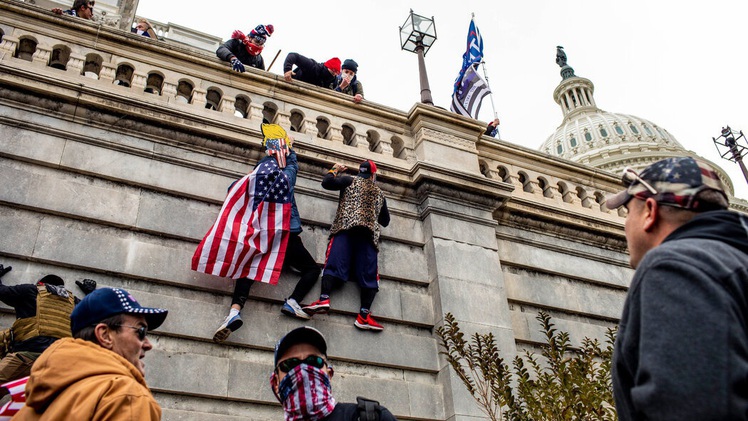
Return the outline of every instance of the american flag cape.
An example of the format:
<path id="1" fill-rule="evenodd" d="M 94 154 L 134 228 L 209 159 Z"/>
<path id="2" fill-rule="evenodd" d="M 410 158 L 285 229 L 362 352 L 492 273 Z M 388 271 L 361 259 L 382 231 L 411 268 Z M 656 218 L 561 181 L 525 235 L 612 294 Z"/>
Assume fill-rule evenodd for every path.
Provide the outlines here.
<path id="1" fill-rule="evenodd" d="M 2 387 L 5 387 L 10 392 L 11 400 L 0 408 L 0 421 L 9 421 L 25 404 L 25 388 L 29 377 L 26 377 L 2 384 Z"/>
<path id="2" fill-rule="evenodd" d="M 275 159 L 266 159 L 257 166 L 254 171 L 238 181 L 231 187 L 216 221 L 199 245 L 192 258 L 192 270 L 218 276 L 236 279 L 245 277 L 256 281 L 274 284 L 278 282 L 285 255 L 289 235 L 292 197 L 288 177 L 280 169 Z"/>

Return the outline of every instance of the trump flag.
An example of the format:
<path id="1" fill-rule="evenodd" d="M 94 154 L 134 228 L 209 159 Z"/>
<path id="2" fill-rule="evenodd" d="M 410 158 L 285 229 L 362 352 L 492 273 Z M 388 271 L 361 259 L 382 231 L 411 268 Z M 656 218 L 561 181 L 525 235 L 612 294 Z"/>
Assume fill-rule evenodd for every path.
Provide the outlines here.
<path id="1" fill-rule="evenodd" d="M 478 119 L 477 118 L 483 98 L 491 93 L 490 89 L 485 81 L 477 72 L 474 66 L 470 66 L 465 72 L 457 90 L 453 95 L 452 103 L 450 109 L 454 112 L 463 115 Z"/>

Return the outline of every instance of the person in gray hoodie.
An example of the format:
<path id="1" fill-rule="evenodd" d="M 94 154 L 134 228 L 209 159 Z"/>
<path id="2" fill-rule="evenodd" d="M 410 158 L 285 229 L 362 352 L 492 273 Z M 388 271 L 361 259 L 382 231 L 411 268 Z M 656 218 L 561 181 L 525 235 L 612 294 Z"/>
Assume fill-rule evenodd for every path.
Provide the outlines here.
<path id="1" fill-rule="evenodd" d="M 624 307 L 615 344 L 612 369 L 614 397 L 619 420 L 748 420 L 748 216 L 727 210 L 728 200 L 717 172 L 708 164 L 690 157 L 662 159 L 639 173 L 625 168 L 623 179 L 627 189 L 609 198 L 605 205 L 612 210 L 624 205 L 628 211 L 625 227 L 631 266 L 636 269 Z"/>

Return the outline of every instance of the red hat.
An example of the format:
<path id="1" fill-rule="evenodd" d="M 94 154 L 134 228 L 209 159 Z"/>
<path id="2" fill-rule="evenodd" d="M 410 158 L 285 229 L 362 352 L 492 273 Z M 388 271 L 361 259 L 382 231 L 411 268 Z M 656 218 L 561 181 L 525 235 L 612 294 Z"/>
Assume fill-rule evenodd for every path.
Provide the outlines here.
<path id="1" fill-rule="evenodd" d="M 326 67 L 331 70 L 337 74 L 341 72 L 341 61 L 338 57 L 334 57 L 323 63 Z"/>

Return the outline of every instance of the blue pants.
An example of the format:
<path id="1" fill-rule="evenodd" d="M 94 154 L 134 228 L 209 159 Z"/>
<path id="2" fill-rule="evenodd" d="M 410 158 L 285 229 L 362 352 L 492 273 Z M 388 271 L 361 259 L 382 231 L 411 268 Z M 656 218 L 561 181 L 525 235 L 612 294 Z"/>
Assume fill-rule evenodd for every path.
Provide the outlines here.
<path id="1" fill-rule="evenodd" d="M 337 233 L 329 240 L 323 276 L 332 277 L 345 281 L 354 280 L 363 288 L 379 290 L 379 280 L 377 260 L 378 252 L 373 243 L 371 231 L 363 227 L 356 227 Z"/>

